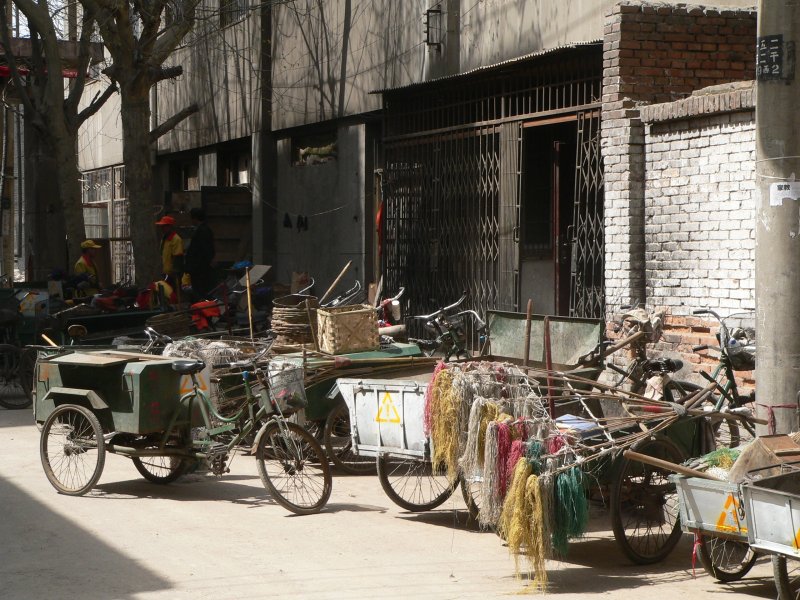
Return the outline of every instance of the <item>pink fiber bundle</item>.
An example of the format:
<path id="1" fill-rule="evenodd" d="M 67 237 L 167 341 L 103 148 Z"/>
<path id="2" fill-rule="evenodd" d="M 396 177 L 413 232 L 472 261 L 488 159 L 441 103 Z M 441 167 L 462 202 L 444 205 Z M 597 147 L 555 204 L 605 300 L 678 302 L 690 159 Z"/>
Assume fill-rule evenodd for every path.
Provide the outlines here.
<path id="1" fill-rule="evenodd" d="M 498 494 L 500 498 L 504 498 L 505 496 L 509 479 L 506 469 L 511 449 L 511 433 L 509 425 L 504 422 L 497 422 L 497 440 L 498 438 L 497 450 Z"/>

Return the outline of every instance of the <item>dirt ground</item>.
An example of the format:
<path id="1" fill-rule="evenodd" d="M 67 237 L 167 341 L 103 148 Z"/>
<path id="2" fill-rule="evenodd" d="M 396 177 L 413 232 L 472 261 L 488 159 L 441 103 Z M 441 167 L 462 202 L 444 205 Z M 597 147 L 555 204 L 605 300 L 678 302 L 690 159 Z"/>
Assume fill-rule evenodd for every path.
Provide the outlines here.
<path id="1" fill-rule="evenodd" d="M 241 455 L 233 460 L 231 473 L 223 477 L 192 475 L 165 487 L 145 482 L 127 459 L 109 454 L 98 487 L 84 498 L 58 495 L 45 478 L 38 455 L 39 434 L 29 411 L 0 411 L 0 439 L 6 451 L 0 455 L 0 599 L 237 599 L 241 598 L 388 599 L 412 598 L 421 599 L 504 598 L 530 594 L 526 579 L 516 579 L 513 559 L 496 534 L 479 531 L 467 524 L 467 514 L 459 493 L 438 510 L 419 514 L 406 513 L 383 494 L 376 476 L 336 476 L 329 505 L 320 515 L 295 517 L 269 499 L 259 479 L 253 459 Z M 747 578 L 734 584 L 720 584 L 708 577 L 699 565 L 693 575 L 691 536 L 685 536 L 673 554 L 663 563 L 647 567 L 630 565 L 616 546 L 604 514 L 597 513 L 585 538 L 572 544 L 564 562 L 549 562 L 548 596 L 564 600 L 591 596 L 618 598 L 775 598 L 769 562 L 761 561 Z"/>

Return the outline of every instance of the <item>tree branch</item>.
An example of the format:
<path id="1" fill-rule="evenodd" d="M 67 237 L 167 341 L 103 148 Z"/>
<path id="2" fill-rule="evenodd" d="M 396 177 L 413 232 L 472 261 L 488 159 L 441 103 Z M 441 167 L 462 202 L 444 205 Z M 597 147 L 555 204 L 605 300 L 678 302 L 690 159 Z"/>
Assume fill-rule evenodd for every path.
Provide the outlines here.
<path id="1" fill-rule="evenodd" d="M 151 144 L 156 142 L 161 137 L 176 127 L 181 122 L 194 113 L 198 112 L 199 108 L 196 103 L 185 108 L 168 119 L 151 131 L 149 135 Z"/>
<path id="2" fill-rule="evenodd" d="M 76 123 L 79 128 L 84 122 L 89 118 L 98 112 L 100 109 L 111 96 L 114 93 L 118 91 L 116 84 L 112 83 L 104 90 L 102 94 L 96 94 L 87 108 L 86 108 L 77 115 L 76 119 Z"/>

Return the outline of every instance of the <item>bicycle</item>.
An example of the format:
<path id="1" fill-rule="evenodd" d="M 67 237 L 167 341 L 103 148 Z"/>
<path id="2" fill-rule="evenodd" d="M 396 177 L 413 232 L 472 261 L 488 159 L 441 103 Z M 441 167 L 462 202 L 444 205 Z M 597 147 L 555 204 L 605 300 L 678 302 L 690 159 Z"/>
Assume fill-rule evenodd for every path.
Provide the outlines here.
<path id="1" fill-rule="evenodd" d="M 628 382 L 630 392 L 658 399 L 663 399 L 681 404 L 702 389 L 699 385 L 686 381 L 673 379 L 672 375 L 680 371 L 684 365 L 682 360 L 664 357 L 650 358 L 647 352 L 647 344 L 656 342 L 661 338 L 663 313 L 649 313 L 642 309 L 624 305 L 620 321 L 614 324 L 615 331 L 624 335 L 624 339 L 615 344 L 611 342 L 603 342 L 601 353 L 607 356 L 628 345 L 632 358 L 624 369 L 610 361 L 605 363 L 605 367 L 621 376 L 613 385 L 619 389 Z"/>
<path id="2" fill-rule="evenodd" d="M 750 312 L 735 313 L 723 318 L 712 309 L 701 309 L 693 311 L 693 315 L 712 315 L 719 323 L 719 329 L 716 336 L 719 346 L 705 344 L 694 346 L 693 351 L 715 350 L 718 354 L 718 361 L 711 374 L 701 370 L 700 375 L 713 385 L 716 392 L 709 395 L 699 406 L 705 410 L 726 413 L 736 416 L 737 420 L 721 419 L 715 425 L 715 437 L 720 444 L 732 448 L 755 437 L 755 425 L 749 418 L 753 414 L 749 406 L 755 404 L 755 389 L 746 395 L 740 393 L 735 375 L 735 371 L 751 371 L 755 369 L 755 340 L 754 313 Z"/>
<path id="3" fill-rule="evenodd" d="M 418 315 L 409 317 L 413 320 L 422 321 L 425 329 L 435 335 L 434 339 L 425 339 L 409 338 L 409 342 L 417 344 L 426 356 L 442 355 L 444 361 L 449 361 L 454 358 L 459 359 L 470 359 L 472 355 L 468 348 L 468 334 L 466 324 L 467 316 L 472 318 L 473 330 L 477 332 L 480 354 L 482 354 L 488 340 L 487 323 L 473 310 L 464 310 L 453 314 L 454 310 L 461 306 L 467 297 L 468 293 L 464 292 L 459 300 L 452 304 L 439 309 L 429 315 Z"/>
<path id="4" fill-rule="evenodd" d="M 310 433 L 286 417 L 305 406 L 302 367 L 288 365 L 287 369 L 263 373 L 256 364 L 270 349 L 266 348 L 248 359 L 214 366 L 240 370 L 245 392 L 245 402 L 233 416 L 220 415 L 199 385 L 197 374 L 205 368 L 205 362 L 197 360 L 178 360 L 171 362 L 171 369 L 179 375 L 191 376 L 192 388 L 173 403 L 162 397 L 156 404 L 163 413 L 166 425 L 162 430 L 143 434 L 126 427 L 131 405 L 120 406 L 109 396 L 105 409 L 96 408 L 99 402 L 80 403 L 79 390 L 60 388 L 37 399 L 37 420 L 48 412 L 42 429 L 40 451 L 42 463 L 48 480 L 60 493 L 77 496 L 87 493 L 98 481 L 104 465 L 106 451 L 131 458 L 138 472 L 151 483 L 165 484 L 173 482 L 203 459 L 216 476 L 228 472 L 228 459 L 235 451 L 244 449 L 256 457 L 258 471 L 263 484 L 275 501 L 293 513 L 302 515 L 317 513 L 327 504 L 332 488 L 331 470 L 325 453 Z M 252 375 L 261 389 L 256 394 L 251 383 Z M 192 423 L 194 414 L 200 416 L 201 426 Z M 165 369 L 164 365 L 153 361 L 153 369 Z M 60 364 L 54 358 L 47 373 Z M 251 447 L 251 432 L 258 430 Z M 175 408 L 167 413 L 170 403 Z"/>

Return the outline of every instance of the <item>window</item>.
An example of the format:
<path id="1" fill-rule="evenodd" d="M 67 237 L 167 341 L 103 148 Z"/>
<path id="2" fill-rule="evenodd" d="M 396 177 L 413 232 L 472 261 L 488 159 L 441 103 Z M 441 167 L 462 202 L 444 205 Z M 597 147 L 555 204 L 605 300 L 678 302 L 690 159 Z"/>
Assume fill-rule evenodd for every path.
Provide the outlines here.
<path id="1" fill-rule="evenodd" d="M 220 0 L 220 27 L 226 27 L 244 19 L 247 15 L 248 5 L 247 0 Z"/>

